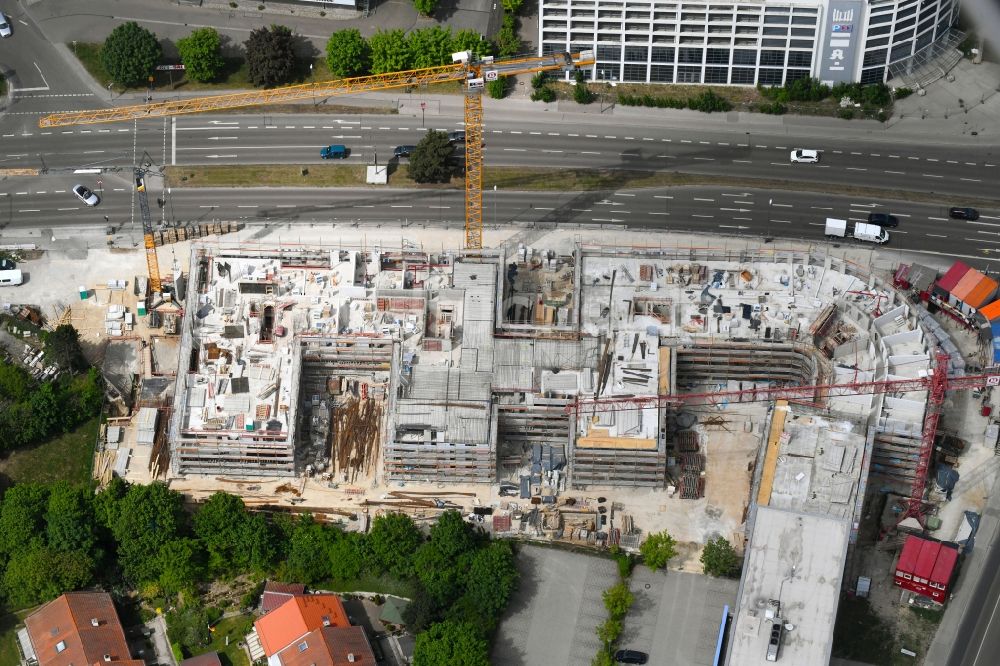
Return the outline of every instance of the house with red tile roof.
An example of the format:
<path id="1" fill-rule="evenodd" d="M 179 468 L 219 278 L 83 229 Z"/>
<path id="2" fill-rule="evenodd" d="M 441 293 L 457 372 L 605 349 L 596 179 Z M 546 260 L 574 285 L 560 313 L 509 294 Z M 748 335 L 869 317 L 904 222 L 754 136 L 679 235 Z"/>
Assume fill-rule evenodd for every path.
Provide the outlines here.
<path id="1" fill-rule="evenodd" d="M 45 666 L 143 666 L 143 661 L 132 658 L 110 594 L 102 592 L 70 592 L 59 597 L 25 618 L 25 629 L 20 637 L 21 648 L 27 661 Z"/>
<path id="2" fill-rule="evenodd" d="M 267 580 L 263 589 L 261 600 L 261 610 L 262 614 L 266 614 L 277 608 L 283 604 L 294 595 L 305 593 L 305 585 L 296 583 L 283 583 Z"/>
<path id="3" fill-rule="evenodd" d="M 221 660 L 219 656 L 218 652 L 214 651 L 186 659 L 180 663 L 180 666 L 222 666 Z"/>
<path id="4" fill-rule="evenodd" d="M 375 664 L 374 656 L 363 628 L 352 626 L 340 598 L 334 594 L 313 594 L 291 593 L 286 601 L 254 622 L 254 631 L 247 639 L 252 655 L 257 658 L 254 648 L 259 645 L 260 657 L 266 657 L 271 666 L 337 666 L 353 664 Z"/>

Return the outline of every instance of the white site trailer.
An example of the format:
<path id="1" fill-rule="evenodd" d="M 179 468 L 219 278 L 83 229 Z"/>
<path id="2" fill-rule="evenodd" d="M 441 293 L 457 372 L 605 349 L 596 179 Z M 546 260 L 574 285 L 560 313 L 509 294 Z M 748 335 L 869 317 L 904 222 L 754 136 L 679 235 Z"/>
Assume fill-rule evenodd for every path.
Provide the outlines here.
<path id="1" fill-rule="evenodd" d="M 853 238 L 862 241 L 883 244 L 889 240 L 888 231 L 877 225 L 857 222 L 849 229 L 847 219 L 826 218 L 825 233 L 828 238 Z"/>

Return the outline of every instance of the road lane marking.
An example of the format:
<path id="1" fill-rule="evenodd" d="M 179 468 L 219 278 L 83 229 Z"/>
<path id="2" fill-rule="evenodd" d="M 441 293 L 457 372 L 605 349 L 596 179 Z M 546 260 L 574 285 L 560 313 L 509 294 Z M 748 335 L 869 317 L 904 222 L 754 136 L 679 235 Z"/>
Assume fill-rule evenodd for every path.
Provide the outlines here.
<path id="1" fill-rule="evenodd" d="M 936 178 L 940 179 L 945 177 L 944 176 L 931 174 L 921 174 L 925 177 Z"/>
<path id="2" fill-rule="evenodd" d="M 847 167 L 846 170 L 863 171 L 861 172 L 867 171 L 867 168 L 861 168 L 851 167 Z"/>
<path id="3" fill-rule="evenodd" d="M 887 174 L 901 175 L 905 175 L 905 172 L 887 170 L 883 172 Z"/>
<path id="4" fill-rule="evenodd" d="M 776 207 L 786 207 L 791 208 L 793 204 L 791 204 L 772 203 L 774 204 L 768 204 Z"/>
<path id="5" fill-rule="evenodd" d="M 812 206 L 809 208 L 817 210 L 825 210 L 829 211 L 834 209 L 831 207 L 818 207 Z"/>
<path id="6" fill-rule="evenodd" d="M 237 208 L 258 208 L 258 205 L 237 205 Z"/>
<path id="7" fill-rule="evenodd" d="M 696 217 L 703 218 L 711 219 L 715 216 L 709 215 L 692 214 L 692 217 Z"/>
<path id="8" fill-rule="evenodd" d="M 734 200 L 733 203 L 740 204 L 745 204 L 752 205 L 755 203 L 752 201 L 738 201 Z"/>
<path id="9" fill-rule="evenodd" d="M 705 198 L 698 198 L 696 197 L 692 200 L 696 201 L 711 202 L 715 203 L 715 199 Z"/>
<path id="10" fill-rule="evenodd" d="M 928 217 L 929 220 L 940 221 L 947 221 L 947 219 L 946 218 L 936 217 Z"/>
<path id="11" fill-rule="evenodd" d="M 670 214 L 666 212 L 650 212 L 649 214 L 652 215 L 667 216 Z"/>
<path id="12" fill-rule="evenodd" d="M 581 154 L 587 154 L 598 155 L 602 154 L 600 152 L 592 151 L 581 151 Z"/>
<path id="13" fill-rule="evenodd" d="M 696 157 L 692 158 L 695 160 L 710 161 L 714 161 L 715 158 Z"/>
<path id="14" fill-rule="evenodd" d="M 968 182 L 981 182 L 981 180 L 979 179 L 964 178 L 960 178 L 960 180 Z"/>
<path id="15" fill-rule="evenodd" d="M 511 152 L 526 152 L 526 149 L 516 148 L 505 148 L 502 150 L 506 151 Z"/>
<path id="16" fill-rule="evenodd" d="M 752 164 L 752 161 L 748 160 L 733 160 L 733 163 L 741 163 Z"/>
<path id="17" fill-rule="evenodd" d="M 948 237 L 946 235 L 934 234 L 927 233 L 929 234 L 925 234 L 929 237 L 943 238 L 947 238 Z"/>
<path id="18" fill-rule="evenodd" d="M 414 206 L 410 205 L 390 205 L 391 208 L 411 208 Z"/>
<path id="19" fill-rule="evenodd" d="M 617 193 L 616 191 L 615 196 L 631 197 L 635 197 L 636 195 L 632 193 Z"/>
<path id="20" fill-rule="evenodd" d="M 653 195 L 653 198 L 660 199 L 673 199 L 673 196 L 663 195 Z"/>

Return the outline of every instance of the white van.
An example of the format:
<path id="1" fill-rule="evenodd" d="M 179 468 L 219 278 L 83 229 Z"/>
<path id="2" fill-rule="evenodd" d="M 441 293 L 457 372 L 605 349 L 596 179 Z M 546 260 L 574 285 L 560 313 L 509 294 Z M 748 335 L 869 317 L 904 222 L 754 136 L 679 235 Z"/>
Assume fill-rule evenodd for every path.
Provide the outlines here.
<path id="1" fill-rule="evenodd" d="M 21 285 L 23 282 L 23 277 L 21 269 L 14 269 L 12 270 L 0 270 L 0 287 L 13 286 Z"/>

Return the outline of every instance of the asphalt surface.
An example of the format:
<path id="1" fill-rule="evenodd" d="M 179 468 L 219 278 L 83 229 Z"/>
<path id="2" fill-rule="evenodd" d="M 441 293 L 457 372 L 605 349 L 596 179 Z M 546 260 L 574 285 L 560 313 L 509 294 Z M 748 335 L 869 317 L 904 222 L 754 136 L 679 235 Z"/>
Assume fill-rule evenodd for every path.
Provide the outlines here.
<path id="1" fill-rule="evenodd" d="M 1000 167 L 1000 155 L 994 146 L 909 145 L 880 142 L 876 139 L 804 140 L 777 134 L 709 130 L 696 131 L 657 127 L 621 128 L 596 118 L 588 123 L 549 122 L 526 114 L 524 120 L 487 122 L 485 155 L 486 165 L 683 172 L 812 182 L 826 191 L 853 186 L 946 193 L 959 205 L 963 198 L 996 198 Z M 336 142 L 349 146 L 353 163 L 386 162 L 396 145 L 416 144 L 427 129 L 451 130 L 463 127 L 459 117 L 436 116 L 424 121 L 392 115 L 278 115 L 265 113 L 180 117 L 141 122 L 40 129 L 34 124 L 38 118 L 4 118 L 0 123 L 3 138 L 0 166 L 69 169 L 97 166 L 131 166 L 135 155 L 149 154 L 154 164 L 204 164 L 319 163 L 319 148 Z M 820 164 L 791 164 L 788 153 L 802 146 L 822 151 Z"/>

